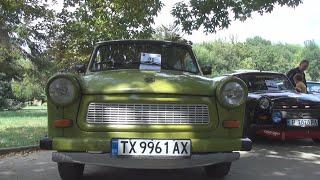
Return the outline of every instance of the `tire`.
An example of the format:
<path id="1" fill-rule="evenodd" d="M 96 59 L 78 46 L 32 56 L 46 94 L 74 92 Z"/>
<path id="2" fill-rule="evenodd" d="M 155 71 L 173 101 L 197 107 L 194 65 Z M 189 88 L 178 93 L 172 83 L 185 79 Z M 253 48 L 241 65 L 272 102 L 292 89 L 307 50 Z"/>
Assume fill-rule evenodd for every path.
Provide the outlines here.
<path id="1" fill-rule="evenodd" d="M 82 178 L 84 169 L 84 164 L 70 163 L 58 163 L 58 169 L 60 176 L 62 180 L 80 180 Z"/>
<path id="2" fill-rule="evenodd" d="M 320 144 L 320 139 L 312 138 L 313 142 L 318 143 Z"/>
<path id="3" fill-rule="evenodd" d="M 231 165 L 231 162 L 223 162 L 225 163 L 221 163 L 208 166 L 205 167 L 205 170 L 208 177 L 216 178 L 220 178 L 224 177 L 229 173 Z"/>

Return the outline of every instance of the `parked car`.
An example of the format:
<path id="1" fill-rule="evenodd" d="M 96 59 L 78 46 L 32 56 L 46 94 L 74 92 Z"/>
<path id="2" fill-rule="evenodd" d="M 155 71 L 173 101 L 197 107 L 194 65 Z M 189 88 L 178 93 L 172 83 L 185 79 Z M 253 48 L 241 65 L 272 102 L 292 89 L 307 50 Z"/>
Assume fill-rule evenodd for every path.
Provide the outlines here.
<path id="1" fill-rule="evenodd" d="M 314 94 L 320 97 L 320 82 L 308 81 L 307 82 L 307 89 L 308 93 Z"/>
<path id="2" fill-rule="evenodd" d="M 320 129 L 319 125 L 320 113 L 320 100 L 318 97 L 311 94 L 305 94 L 296 92 L 294 87 L 292 84 L 284 74 L 272 72 L 238 72 L 231 75 L 241 79 L 245 82 L 248 88 L 249 92 L 246 108 L 247 121 L 245 124 L 245 136 L 251 137 L 252 139 L 257 136 L 263 136 L 280 140 L 304 138 L 311 138 L 316 142 L 320 142 Z"/>
<path id="3" fill-rule="evenodd" d="M 204 77 L 209 71 L 202 72 L 194 55 L 190 45 L 164 41 L 138 40 L 102 41 L 95 46 L 88 66 L 84 72 L 84 66 L 77 66 L 77 71 L 85 75 L 59 74 L 52 77 L 47 84 L 46 92 L 48 97 L 48 137 L 41 140 L 40 145 L 41 149 L 55 150 L 52 155 L 52 160 L 58 163 L 58 169 L 62 180 L 80 179 L 85 164 L 91 164 L 115 167 L 128 168 L 157 169 L 172 169 L 187 168 L 203 166 L 210 177 L 221 177 L 227 175 L 231 166 L 231 162 L 239 158 L 239 150 L 246 151 L 251 150 L 251 139 L 242 138 L 245 112 L 245 103 L 247 96 L 247 88 L 244 82 L 238 78 L 225 76 L 213 79 Z"/>

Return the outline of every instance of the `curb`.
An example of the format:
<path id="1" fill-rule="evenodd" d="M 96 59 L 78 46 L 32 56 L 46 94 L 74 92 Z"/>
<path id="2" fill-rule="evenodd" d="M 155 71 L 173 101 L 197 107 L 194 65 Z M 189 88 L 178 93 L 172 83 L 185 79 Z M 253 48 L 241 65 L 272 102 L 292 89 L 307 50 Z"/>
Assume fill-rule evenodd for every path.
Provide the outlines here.
<path id="1" fill-rule="evenodd" d="M 4 155 L 6 154 L 20 152 L 27 151 L 27 152 L 41 149 L 38 147 L 40 146 L 23 146 L 21 147 L 4 148 L 0 148 L 0 155 Z"/>

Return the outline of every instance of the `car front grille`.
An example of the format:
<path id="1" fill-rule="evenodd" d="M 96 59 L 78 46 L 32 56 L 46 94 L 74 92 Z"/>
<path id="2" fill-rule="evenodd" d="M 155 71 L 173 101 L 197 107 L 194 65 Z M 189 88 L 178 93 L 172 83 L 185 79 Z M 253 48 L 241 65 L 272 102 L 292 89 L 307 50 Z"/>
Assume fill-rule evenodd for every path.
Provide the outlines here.
<path id="1" fill-rule="evenodd" d="M 88 107 L 87 115 L 86 119 L 87 123 L 94 124 L 159 124 L 208 124 L 210 119 L 209 115 L 208 106 L 203 104 L 127 104 L 105 103 L 90 103 Z"/>

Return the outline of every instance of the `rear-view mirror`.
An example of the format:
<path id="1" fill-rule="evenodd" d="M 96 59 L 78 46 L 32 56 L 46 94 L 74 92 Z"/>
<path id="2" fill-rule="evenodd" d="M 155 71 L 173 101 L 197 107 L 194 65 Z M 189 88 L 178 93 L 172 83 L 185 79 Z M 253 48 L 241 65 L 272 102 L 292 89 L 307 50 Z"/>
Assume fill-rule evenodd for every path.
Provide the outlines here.
<path id="1" fill-rule="evenodd" d="M 201 68 L 203 75 L 211 75 L 212 73 L 212 66 L 208 65 L 204 65 L 206 66 L 201 66 Z"/>
<path id="2" fill-rule="evenodd" d="M 85 73 L 86 69 L 86 65 L 84 64 L 79 64 L 75 65 L 75 71 L 78 73 Z"/>

